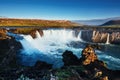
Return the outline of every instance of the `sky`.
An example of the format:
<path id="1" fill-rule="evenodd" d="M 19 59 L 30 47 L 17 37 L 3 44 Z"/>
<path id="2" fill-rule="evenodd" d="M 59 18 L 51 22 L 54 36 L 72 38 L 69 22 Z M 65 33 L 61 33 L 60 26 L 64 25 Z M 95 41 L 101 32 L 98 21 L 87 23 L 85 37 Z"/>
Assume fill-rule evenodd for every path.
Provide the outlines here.
<path id="1" fill-rule="evenodd" d="M 58 20 L 83 20 L 98 19 L 114 17 L 120 17 L 120 0 L 0 0 L 0 16 L 4 17 L 13 18 L 20 18 L 37 19 L 41 19 Z"/>

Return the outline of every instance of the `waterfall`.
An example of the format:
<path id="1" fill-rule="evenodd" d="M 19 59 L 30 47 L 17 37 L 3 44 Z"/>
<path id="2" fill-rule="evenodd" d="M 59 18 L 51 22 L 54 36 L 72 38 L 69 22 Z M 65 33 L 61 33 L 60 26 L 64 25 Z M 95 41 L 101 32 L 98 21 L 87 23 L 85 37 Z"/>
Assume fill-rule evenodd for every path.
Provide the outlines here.
<path id="1" fill-rule="evenodd" d="M 31 35 L 19 35 L 23 37 L 23 39 L 21 40 L 19 40 L 23 47 L 24 48 L 21 53 L 22 55 L 21 61 L 23 62 L 20 62 L 28 65 L 34 65 L 34 64 L 37 60 L 41 60 L 47 62 L 51 64 L 53 64 L 54 67 L 59 67 L 63 65 L 62 60 L 62 56 L 61 56 L 64 51 L 67 50 L 73 51 L 74 53 L 79 55 L 79 52 L 81 52 L 81 49 L 74 48 L 70 47 L 71 43 L 71 42 L 75 42 L 77 39 L 77 37 L 75 37 L 75 31 L 73 30 L 66 30 L 62 29 L 58 30 L 43 30 L 43 34 L 45 34 L 41 37 L 39 32 L 37 30 L 36 33 L 36 38 L 32 38 Z"/>
<path id="2" fill-rule="evenodd" d="M 109 38 L 110 34 L 108 32 L 106 44 L 110 44 L 110 39 Z"/>
<path id="3" fill-rule="evenodd" d="M 36 36 L 37 38 L 41 38 L 41 37 L 38 31 L 36 31 Z"/>
<path id="4" fill-rule="evenodd" d="M 33 66 L 36 63 L 37 60 L 44 61 L 51 64 L 53 64 L 53 68 L 59 68 L 62 67 L 63 64 L 63 62 L 62 62 L 62 54 L 66 50 L 72 51 L 77 57 L 80 58 L 80 56 L 82 51 L 82 49 L 84 46 L 83 45 L 86 45 L 83 43 L 82 42 L 79 43 L 78 41 L 78 38 L 79 40 L 83 40 L 81 39 L 81 33 L 82 33 L 82 31 L 80 31 L 77 37 L 75 36 L 75 31 L 74 30 L 70 30 L 68 29 L 68 30 L 65 30 L 65 29 L 58 29 L 56 30 L 56 29 L 48 29 L 48 30 L 43 30 L 43 33 L 44 35 L 41 38 L 40 33 L 38 31 L 36 31 L 36 38 L 32 38 L 32 36 L 31 35 L 15 34 L 14 33 L 10 33 L 10 32 L 7 33 L 7 35 L 12 36 L 18 41 L 21 43 L 22 46 L 23 46 L 23 49 L 22 50 L 20 50 L 20 53 L 17 54 L 20 58 L 18 58 L 20 62 L 20 64 L 25 65 L 25 66 Z M 117 58 L 114 56 L 115 57 L 111 56 L 111 52 L 116 53 L 115 51 L 117 51 L 117 54 L 119 54 L 118 50 L 119 51 L 119 47 L 118 48 L 117 47 L 112 47 L 110 46 L 110 48 L 108 48 L 108 52 L 106 51 L 104 53 L 103 51 L 96 50 L 98 54 L 98 56 L 100 58 L 100 60 L 104 60 L 105 62 L 107 62 L 108 65 L 111 69 L 120 69 L 120 66 L 119 67 L 120 63 L 119 62 L 120 62 L 120 59 L 119 58 Z M 110 34 L 107 35 L 107 41 L 106 41 L 106 44 L 109 44 L 110 42 L 109 42 L 109 39 L 110 39 Z M 111 48 L 113 49 L 116 49 L 117 48 L 117 50 L 114 50 L 114 51 L 113 50 L 111 50 Z M 108 46 L 105 45 L 105 47 L 108 47 L 109 45 Z M 99 32 L 96 33 L 96 34 L 99 34 Z M 94 35 L 94 32 L 93 32 L 93 35 Z M 111 50 L 111 52 L 109 52 Z"/>
<path id="5" fill-rule="evenodd" d="M 94 29 L 92 37 L 94 37 L 96 32 Z"/>
<path id="6" fill-rule="evenodd" d="M 80 31 L 77 37 L 77 38 L 79 41 L 83 41 L 82 38 L 82 31 Z"/>

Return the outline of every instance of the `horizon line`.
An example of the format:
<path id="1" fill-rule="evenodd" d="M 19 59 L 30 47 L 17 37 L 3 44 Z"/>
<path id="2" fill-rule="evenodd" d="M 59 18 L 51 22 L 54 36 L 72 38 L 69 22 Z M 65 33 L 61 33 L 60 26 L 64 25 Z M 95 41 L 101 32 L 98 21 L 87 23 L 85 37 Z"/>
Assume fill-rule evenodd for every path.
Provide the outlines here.
<path id="1" fill-rule="evenodd" d="M 101 18 L 97 18 L 85 19 L 47 19 L 43 18 L 45 19 L 41 18 L 26 18 L 16 17 L 12 17 L 0 16 L 0 18 L 7 19 L 7 18 L 10 19 L 24 19 L 31 20 L 29 19 L 34 20 L 54 20 L 52 21 L 57 20 L 67 20 L 65 21 L 70 20 L 68 21 L 77 20 L 84 20 L 82 21 L 87 20 L 89 21 L 90 20 L 98 20 L 99 19 L 100 20 L 105 19 L 116 18 L 120 18 L 120 16 L 110 17 Z"/>

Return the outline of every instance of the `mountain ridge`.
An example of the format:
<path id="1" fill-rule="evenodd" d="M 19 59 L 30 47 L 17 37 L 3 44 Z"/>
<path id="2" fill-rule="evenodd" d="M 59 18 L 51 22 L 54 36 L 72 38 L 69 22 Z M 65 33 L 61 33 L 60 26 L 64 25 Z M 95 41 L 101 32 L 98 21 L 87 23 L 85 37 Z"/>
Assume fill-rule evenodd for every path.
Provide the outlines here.
<path id="1" fill-rule="evenodd" d="M 109 26 L 112 25 L 110 26 L 115 25 L 120 25 L 120 20 L 111 20 L 107 22 L 101 25 L 104 26 Z"/>
<path id="2" fill-rule="evenodd" d="M 80 24 L 93 26 L 99 26 L 111 20 L 120 20 L 120 17 L 113 17 L 109 18 L 101 19 L 97 19 L 85 20 L 70 20 L 73 22 Z"/>

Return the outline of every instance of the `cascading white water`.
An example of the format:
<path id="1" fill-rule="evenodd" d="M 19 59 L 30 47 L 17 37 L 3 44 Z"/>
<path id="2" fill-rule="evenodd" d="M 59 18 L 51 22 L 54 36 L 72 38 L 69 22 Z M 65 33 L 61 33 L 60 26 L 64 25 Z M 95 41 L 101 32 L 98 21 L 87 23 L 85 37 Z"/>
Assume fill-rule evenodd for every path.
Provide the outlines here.
<path id="1" fill-rule="evenodd" d="M 96 32 L 94 29 L 92 37 L 94 37 Z"/>
<path id="2" fill-rule="evenodd" d="M 36 36 L 37 38 L 41 38 L 41 37 L 38 31 L 36 31 Z"/>
<path id="3" fill-rule="evenodd" d="M 96 51 L 97 54 L 98 52 L 97 56 L 98 54 L 98 58 L 106 63 L 108 64 L 106 64 L 109 69 L 118 70 L 120 70 L 120 58 L 115 57 L 110 55 L 107 55 L 107 53 L 100 51 Z"/>
<path id="4" fill-rule="evenodd" d="M 109 38 L 110 34 L 108 32 L 106 44 L 110 44 L 110 40 L 109 42 L 110 39 Z"/>
<path id="5" fill-rule="evenodd" d="M 52 64 L 54 63 L 54 67 L 58 67 L 62 66 L 63 63 L 62 62 L 61 56 L 64 51 L 67 50 L 73 51 L 74 53 L 80 57 L 80 53 L 82 49 L 81 49 L 70 47 L 70 42 L 75 41 L 77 41 L 77 37 L 75 37 L 75 32 L 72 30 L 43 30 L 43 34 L 42 38 L 37 30 L 36 33 L 36 38 L 34 39 L 29 35 L 20 35 L 25 39 L 21 40 L 20 41 L 24 49 L 21 53 L 27 55 L 31 55 L 36 57 L 35 61 L 32 61 L 29 62 L 29 61 L 26 60 L 27 58 L 30 59 L 27 57 L 31 57 L 29 56 L 23 56 L 25 60 L 24 59 L 23 62 L 27 64 L 29 64 L 30 63 L 30 65 L 34 65 L 32 63 L 36 63 L 34 62 L 37 60 L 40 60 L 45 61 Z M 37 58 L 40 55 L 44 55 L 45 56 L 40 56 L 41 57 Z M 36 53 L 38 56 L 35 56 Z M 47 57 L 47 60 L 46 59 Z"/>
<path id="6" fill-rule="evenodd" d="M 82 31 L 80 31 L 77 37 L 77 38 L 79 41 L 83 41 L 82 38 Z"/>
<path id="7" fill-rule="evenodd" d="M 57 29 L 59 30 L 43 30 L 43 34 L 42 38 L 37 30 L 36 33 L 36 38 L 34 39 L 30 36 L 32 35 L 23 35 L 19 34 L 17 35 L 12 33 L 8 33 L 8 35 L 15 37 L 22 45 L 23 46 L 23 50 L 21 50 L 20 55 L 19 53 L 20 57 L 21 64 L 29 66 L 33 66 L 36 62 L 38 60 L 45 61 L 45 62 L 53 64 L 53 67 L 58 68 L 62 66 L 63 64 L 62 59 L 62 55 L 61 57 L 62 53 L 66 50 L 69 50 L 73 52 L 77 57 L 80 57 L 81 53 L 83 48 L 77 47 L 76 43 L 75 43 L 75 46 L 72 46 L 74 43 L 71 45 L 71 41 L 72 42 L 77 42 L 77 44 L 81 45 L 81 44 L 83 45 L 80 40 L 80 39 L 79 39 L 80 43 L 78 41 L 78 37 L 75 37 L 75 31 L 73 30 L 67 30 L 59 29 L 61 30 Z M 96 52 L 100 60 L 104 60 L 108 64 L 109 68 L 114 69 L 120 69 L 120 62 L 119 64 L 120 59 L 115 57 L 108 54 L 110 52 L 106 53 L 106 52 L 104 53 L 100 51 L 98 51 Z M 108 33 L 107 40 L 108 38 L 108 44 L 109 42 L 109 35 Z M 80 38 L 81 36 L 81 32 L 79 32 L 79 38 Z"/>

